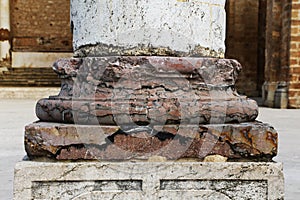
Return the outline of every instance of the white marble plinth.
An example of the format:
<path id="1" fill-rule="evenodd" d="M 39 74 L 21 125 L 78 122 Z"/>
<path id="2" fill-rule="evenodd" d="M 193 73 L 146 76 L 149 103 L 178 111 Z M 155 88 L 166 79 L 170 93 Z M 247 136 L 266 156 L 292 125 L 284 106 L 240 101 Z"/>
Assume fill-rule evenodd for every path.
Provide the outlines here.
<path id="1" fill-rule="evenodd" d="M 223 57 L 225 50 L 225 37 L 226 27 L 225 0 L 141 0 L 137 1 L 129 0 L 103 0 L 93 1 L 71 0 L 71 16 L 73 31 L 73 43 L 75 51 L 81 56 L 126 55 L 152 55 L 150 54 L 163 55 L 192 56 L 204 56 Z M 84 51 L 79 51 L 82 47 Z"/>
<path id="2" fill-rule="evenodd" d="M 131 199 L 168 199 L 173 200 L 180 199 L 209 199 L 213 200 L 218 199 L 249 200 L 247 199 L 263 200 L 267 199 L 272 200 L 284 199 L 284 185 L 282 165 L 279 163 L 241 163 L 237 162 L 219 163 L 177 162 L 83 162 L 76 163 L 51 162 L 40 162 L 24 161 L 17 164 L 15 169 L 14 200 L 39 199 L 57 199 L 61 200 L 66 199 Z"/>

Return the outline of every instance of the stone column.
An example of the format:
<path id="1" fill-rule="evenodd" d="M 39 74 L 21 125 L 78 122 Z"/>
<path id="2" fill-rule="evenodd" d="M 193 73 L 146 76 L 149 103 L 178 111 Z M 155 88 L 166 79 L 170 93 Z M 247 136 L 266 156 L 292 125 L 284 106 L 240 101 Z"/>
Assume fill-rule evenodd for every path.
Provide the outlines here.
<path id="1" fill-rule="evenodd" d="M 74 39 L 74 48 L 77 56 L 135 55 L 184 56 L 201 56 L 224 57 L 225 49 L 225 9 L 224 11 L 225 0 L 201 0 L 185 1 L 167 0 L 163 1 L 157 0 L 149 1 L 145 0 L 137 1 L 130 1 L 110 0 L 96 1 L 85 3 L 79 0 L 72 0 L 71 14 Z"/>
<path id="2" fill-rule="evenodd" d="M 70 59 L 61 59 L 54 63 L 53 68 L 63 81 L 59 95 L 40 100 L 37 104 L 36 114 L 41 121 L 27 126 L 25 132 L 25 146 L 28 156 L 33 162 L 18 165 L 17 169 L 16 180 L 23 180 L 24 173 L 23 168 L 27 167 L 33 170 L 37 160 L 48 158 L 59 165 L 39 163 L 41 171 L 53 168 L 65 182 L 57 185 L 61 179 L 53 174 L 50 184 L 49 178 L 37 180 L 35 175 L 28 182 L 34 182 L 31 192 L 34 198 L 44 199 L 49 195 L 46 191 L 61 191 L 65 198 L 98 198 L 102 197 L 121 199 L 175 199 L 179 197 L 224 198 L 224 193 L 215 188 L 221 184 L 227 198 L 237 197 L 243 199 L 249 194 L 262 199 L 279 199 L 283 197 L 281 166 L 268 163 L 247 163 L 243 166 L 238 161 L 264 162 L 269 161 L 277 154 L 277 132 L 269 125 L 255 121 L 258 114 L 257 102 L 237 94 L 235 90 L 235 82 L 242 67 L 237 61 L 223 58 L 224 52 L 225 15 L 224 10 L 225 0 L 205 0 L 183 1 L 174 0 L 154 1 L 142 0 L 133 2 L 112 0 L 86 1 L 72 0 L 71 5 L 75 55 Z M 227 168 L 226 173 L 217 175 L 215 170 L 207 170 L 212 167 Z M 16 187 L 16 195 L 30 191 L 21 187 Z M 202 162 L 222 161 L 224 165 L 210 165 Z M 245 188 L 231 193 L 232 184 Z M 242 166 L 250 176 L 242 176 L 240 170 Z M 68 165 L 62 161 L 76 161 L 74 165 Z M 185 164 L 170 162 L 179 160 Z M 237 162 L 230 165 L 227 160 Z M 80 181 L 80 186 L 76 185 L 74 181 Z M 181 181 L 186 179 L 187 187 Z M 250 177 L 260 177 L 253 181 Z M 279 185 L 275 184 L 274 180 L 279 180 Z M 81 163 L 82 159 L 91 162 Z M 265 191 L 274 191 L 270 195 Z M 260 188 L 258 194 L 255 188 Z"/>

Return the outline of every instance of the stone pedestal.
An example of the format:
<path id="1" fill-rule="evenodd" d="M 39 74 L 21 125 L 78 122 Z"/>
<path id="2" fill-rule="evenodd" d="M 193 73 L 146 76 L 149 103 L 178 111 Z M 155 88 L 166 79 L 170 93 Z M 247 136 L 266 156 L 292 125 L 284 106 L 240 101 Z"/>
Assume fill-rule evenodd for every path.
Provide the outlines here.
<path id="1" fill-rule="evenodd" d="M 149 200 L 160 199 L 166 200 L 193 199 L 213 200 L 220 199 L 224 200 L 228 199 L 233 200 L 253 199 L 258 200 L 283 200 L 284 188 L 284 183 L 281 164 L 273 163 L 253 163 L 249 162 L 243 163 L 236 162 L 230 163 L 210 163 L 188 162 L 87 162 L 68 163 L 60 162 L 53 163 L 25 161 L 17 164 L 15 172 L 15 189 L 14 187 L 15 200 L 40 199 L 66 200 L 71 199 L 81 200 L 86 199 L 134 199 L 138 200 L 145 199 Z"/>
<path id="2" fill-rule="evenodd" d="M 258 114 L 258 107 L 255 101 L 239 95 L 235 89 L 235 83 L 242 67 L 237 61 L 223 58 L 225 50 L 225 0 L 158 0 L 150 1 L 142 0 L 134 2 L 115 0 L 87 1 L 71 0 L 71 9 L 75 56 L 70 59 L 61 59 L 54 63 L 53 68 L 62 81 L 60 94 L 38 101 L 36 108 L 36 114 L 41 121 L 27 126 L 25 132 L 25 149 L 30 160 L 17 164 L 15 179 L 15 199 L 186 199 L 283 199 L 283 178 L 281 165 L 270 161 L 277 155 L 278 143 L 278 134 L 270 125 L 255 121 Z M 236 162 L 212 163 L 204 162 L 217 160 Z"/>
<path id="3" fill-rule="evenodd" d="M 234 87 L 241 65 L 234 60 L 210 58 L 134 57 L 122 57 L 103 57 L 67 59 L 63 59 L 56 62 L 53 67 L 62 79 L 62 88 L 59 95 L 40 100 L 37 104 L 37 115 L 43 122 L 30 125 L 26 127 L 25 138 L 25 146 L 29 158 L 48 157 L 60 160 L 78 160 L 82 159 L 117 160 L 140 159 L 146 160 L 153 156 L 161 156 L 169 160 L 175 160 L 181 158 L 192 158 L 202 160 L 209 155 L 220 155 L 229 159 L 260 160 L 269 161 L 277 154 L 278 138 L 277 133 L 271 126 L 255 121 L 258 113 L 257 102 L 237 94 Z M 71 123 L 76 125 L 68 125 L 63 123 Z"/>

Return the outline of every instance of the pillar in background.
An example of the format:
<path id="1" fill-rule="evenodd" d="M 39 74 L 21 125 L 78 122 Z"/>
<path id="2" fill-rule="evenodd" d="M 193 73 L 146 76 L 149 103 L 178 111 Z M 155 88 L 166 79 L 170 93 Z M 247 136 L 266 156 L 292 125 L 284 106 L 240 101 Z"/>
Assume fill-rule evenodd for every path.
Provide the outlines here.
<path id="1" fill-rule="evenodd" d="M 271 107 L 277 107 L 286 108 L 288 104 L 287 88 L 289 81 L 289 53 L 290 27 L 290 10 L 291 4 L 290 0 L 281 1 L 272 0 L 268 1 L 267 8 L 267 16 L 266 39 L 266 53 L 265 76 L 265 82 L 263 88 L 263 100 L 265 105 Z M 275 105 L 278 104 L 276 98 L 281 98 L 279 105 Z M 282 94 L 279 94 L 278 90 L 282 90 Z"/>

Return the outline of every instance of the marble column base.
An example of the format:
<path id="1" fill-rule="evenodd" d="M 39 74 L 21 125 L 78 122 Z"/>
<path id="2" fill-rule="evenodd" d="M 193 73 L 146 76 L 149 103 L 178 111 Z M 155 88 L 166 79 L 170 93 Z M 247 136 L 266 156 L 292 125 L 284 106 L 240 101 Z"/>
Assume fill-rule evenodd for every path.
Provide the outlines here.
<path id="1" fill-rule="evenodd" d="M 41 199 L 66 200 L 72 199 L 76 200 L 91 199 L 129 199 L 138 200 L 143 199 L 152 200 L 157 199 L 172 200 L 191 199 L 216 200 L 214 199 L 231 200 L 251 199 L 260 200 L 284 200 L 284 182 L 282 164 L 278 163 L 242 163 L 238 162 L 218 163 L 184 162 L 78 162 L 72 163 L 58 162 L 54 163 L 48 162 L 40 162 L 24 161 L 17 164 L 15 169 L 14 192 L 14 200 Z"/>
<path id="2" fill-rule="evenodd" d="M 59 95 L 40 100 L 37 104 L 36 109 L 37 117 L 42 121 L 50 122 L 84 124 L 119 125 L 134 123 L 141 124 L 178 124 L 183 122 L 187 124 L 236 123 L 254 121 L 258 114 L 258 107 L 255 101 L 239 95 L 235 90 L 235 82 L 242 67 L 236 60 L 228 59 L 179 57 L 131 56 L 109 56 L 105 57 L 94 57 L 61 59 L 54 63 L 53 68 L 62 80 L 62 86 Z"/>

